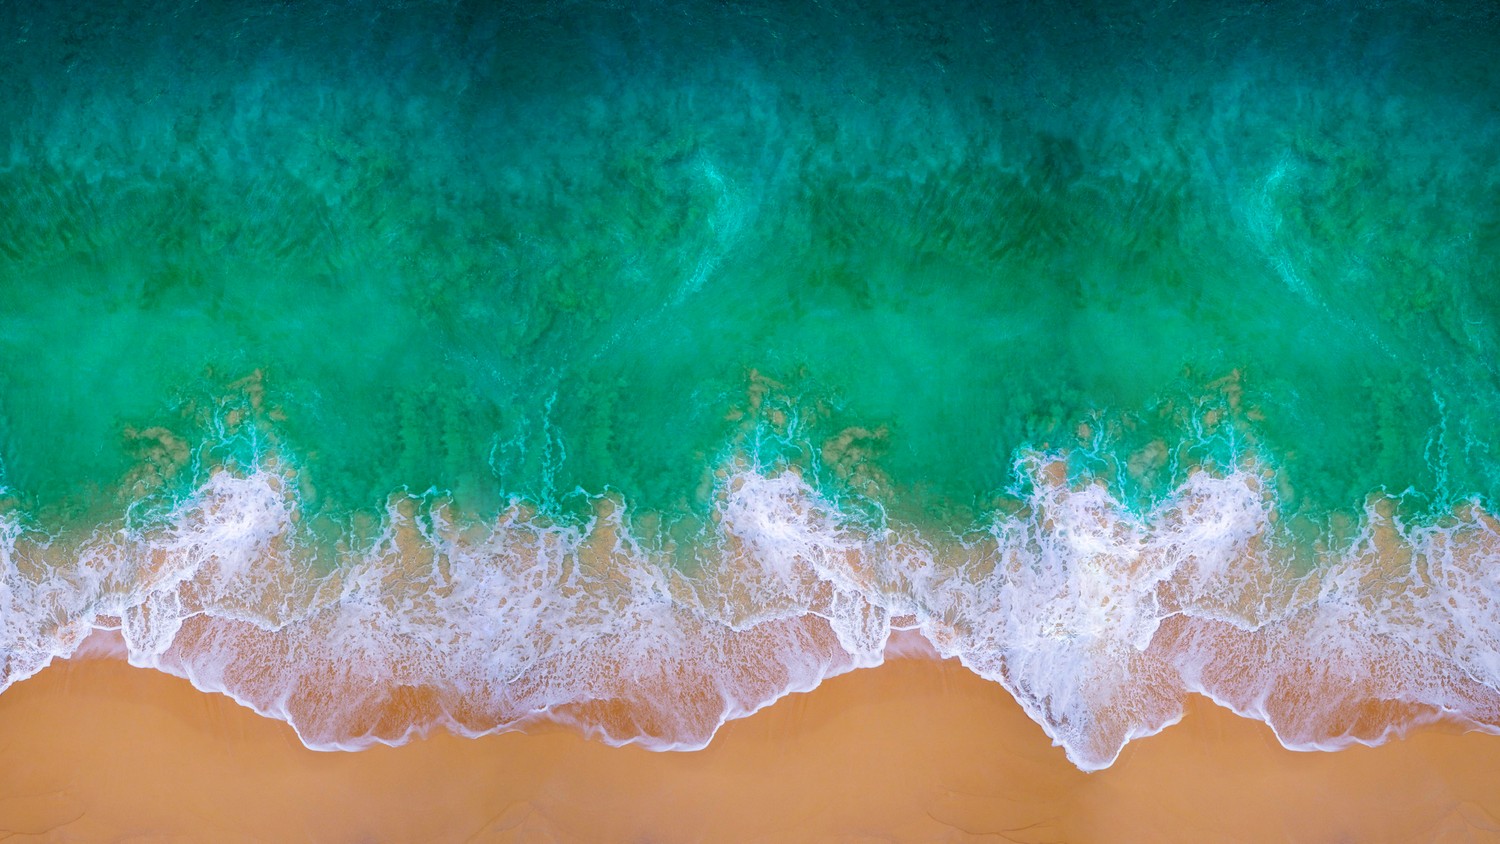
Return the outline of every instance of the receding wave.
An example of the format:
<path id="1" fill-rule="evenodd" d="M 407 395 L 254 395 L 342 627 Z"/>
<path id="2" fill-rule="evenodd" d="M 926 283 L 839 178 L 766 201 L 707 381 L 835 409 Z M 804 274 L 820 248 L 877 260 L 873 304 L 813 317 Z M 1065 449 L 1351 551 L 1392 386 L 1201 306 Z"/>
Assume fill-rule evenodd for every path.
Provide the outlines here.
<path id="1" fill-rule="evenodd" d="M 1080 769 L 1109 767 L 1126 743 L 1176 723 L 1193 691 L 1270 725 L 1290 749 L 1327 749 L 1375 743 L 1436 719 L 1500 733 L 1500 525 L 1475 502 L 1434 523 L 1406 524 L 1389 498 L 1371 497 L 1355 538 L 1339 548 L 1318 547 L 1313 564 L 1293 553 L 1267 474 L 1251 464 L 1224 475 L 1199 470 L 1144 515 L 1120 504 L 1102 484 L 1069 486 L 1051 455 L 1031 455 L 1017 466 L 1035 481 L 1022 505 L 962 537 L 926 535 L 916 528 L 847 517 L 795 473 L 724 472 L 706 531 L 690 553 L 651 551 L 628 530 L 627 502 L 601 495 L 586 524 L 558 523 L 516 503 L 491 524 L 460 524 L 444 503 L 393 496 L 378 540 L 343 554 L 331 571 L 314 564 L 287 469 L 220 470 L 164 519 L 142 528 L 110 528 L 72 545 L 5 521 L 0 550 L 0 689 L 76 651 L 94 629 L 119 630 L 132 663 L 176 674 L 292 725 L 312 749 L 350 749 L 398 743 L 438 728 L 469 736 L 521 728 L 542 720 L 567 723 L 609 742 L 665 750 L 701 748 L 721 725 L 845 671 L 881 664 L 894 631 L 907 631 L 1009 691 Z"/>

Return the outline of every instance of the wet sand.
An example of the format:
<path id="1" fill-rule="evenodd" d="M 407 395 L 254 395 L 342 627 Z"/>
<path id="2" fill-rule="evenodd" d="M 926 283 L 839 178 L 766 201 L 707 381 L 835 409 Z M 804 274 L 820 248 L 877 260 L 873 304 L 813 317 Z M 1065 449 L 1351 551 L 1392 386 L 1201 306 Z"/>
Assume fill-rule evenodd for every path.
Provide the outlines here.
<path id="1" fill-rule="evenodd" d="M 561 730 L 469 740 L 443 735 L 406 746 L 355 753 L 316 753 L 301 747 L 290 728 L 172 677 L 98 657 L 60 662 L 0 695 L 0 837 L 10 841 L 201 840 L 230 841 L 846 841 L 1126 842 L 1141 841 L 1500 841 L 1500 737 L 1429 730 L 1386 746 L 1329 753 L 1293 753 L 1278 746 L 1267 728 L 1196 699 L 1184 723 L 1130 745 L 1113 768 L 1089 776 L 1074 769 L 1004 691 L 951 663 L 905 658 L 828 681 L 814 693 L 791 696 L 751 718 L 729 724 L 704 752 L 663 754 L 605 746 Z"/>

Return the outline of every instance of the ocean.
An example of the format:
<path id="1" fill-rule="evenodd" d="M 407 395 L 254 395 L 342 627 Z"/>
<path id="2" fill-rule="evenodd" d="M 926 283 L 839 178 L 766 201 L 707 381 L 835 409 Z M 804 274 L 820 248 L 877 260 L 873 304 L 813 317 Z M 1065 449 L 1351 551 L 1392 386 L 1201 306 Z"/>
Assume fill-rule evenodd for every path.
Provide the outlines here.
<path id="1" fill-rule="evenodd" d="M 292 724 L 310 748 L 355 749 L 445 729 L 469 736 L 561 721 L 609 742 L 666 750 L 703 748 L 722 724 L 838 674 L 880 664 L 893 637 L 915 637 L 1009 691 L 1080 769 L 1107 768 L 1127 742 L 1176 723 L 1191 692 L 1268 723 L 1289 748 L 1376 744 L 1432 720 L 1500 732 L 1500 63 L 1500 12 L 1481 2 L 915 4 L 903 2 L 204 2 L 0 4 L 0 690 L 75 652 L 93 630 L 120 631 L 133 664 L 165 670 Z"/>

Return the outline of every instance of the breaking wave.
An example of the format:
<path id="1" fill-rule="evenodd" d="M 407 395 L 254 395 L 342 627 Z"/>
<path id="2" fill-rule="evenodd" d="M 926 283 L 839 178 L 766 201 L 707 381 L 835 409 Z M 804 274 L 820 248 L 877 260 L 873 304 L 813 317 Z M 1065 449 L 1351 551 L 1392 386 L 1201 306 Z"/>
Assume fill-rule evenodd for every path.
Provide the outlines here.
<path id="1" fill-rule="evenodd" d="M 1224 475 L 1198 470 L 1150 511 L 1134 513 L 1100 484 L 1068 485 L 1053 454 L 1023 458 L 1018 468 L 1035 482 L 1022 505 L 964 536 L 932 536 L 913 527 L 849 518 L 792 471 L 725 473 L 706 529 L 683 566 L 681 549 L 654 552 L 630 533 L 626 501 L 600 495 L 586 523 L 558 523 L 516 503 L 488 525 L 460 524 L 444 502 L 394 495 L 378 538 L 364 547 L 341 546 L 338 566 L 316 565 L 288 472 L 269 465 L 248 473 L 221 469 L 164 519 L 146 527 L 101 529 L 75 544 L 27 531 L 13 515 L 0 528 L 0 690 L 77 651 L 93 630 L 119 630 L 131 663 L 178 675 L 292 725 L 307 747 L 333 750 L 399 743 L 438 728 L 473 737 L 547 720 L 569 724 L 612 744 L 635 743 L 660 751 L 702 748 L 721 725 L 840 673 L 881 664 L 894 631 L 921 636 L 940 654 L 1005 687 L 1082 770 L 1105 769 L 1129 741 L 1175 724 L 1194 691 L 1270 725 L 1287 748 L 1320 749 L 1376 743 L 1436 719 L 1500 733 L 1500 524 L 1474 502 L 1433 523 L 1405 524 L 1390 498 L 1371 496 L 1355 539 L 1299 564 L 1266 473 L 1250 465 Z"/>

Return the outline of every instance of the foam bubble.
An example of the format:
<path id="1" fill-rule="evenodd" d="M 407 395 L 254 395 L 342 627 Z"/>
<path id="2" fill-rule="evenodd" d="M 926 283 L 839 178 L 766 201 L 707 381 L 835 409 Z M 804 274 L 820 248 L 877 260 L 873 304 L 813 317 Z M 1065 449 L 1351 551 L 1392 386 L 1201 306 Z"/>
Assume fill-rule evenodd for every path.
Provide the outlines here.
<path id="1" fill-rule="evenodd" d="M 624 501 L 600 496 L 586 524 L 554 524 L 515 505 L 483 529 L 456 523 L 445 505 L 394 496 L 378 537 L 327 571 L 314 567 L 291 484 L 276 469 L 218 473 L 160 523 L 101 531 L 75 546 L 28 534 L 13 517 L 0 521 L 0 689 L 78 650 L 93 629 L 118 629 L 130 662 L 171 672 L 291 724 L 309 747 L 339 750 L 398 743 L 440 727 L 466 736 L 519 728 L 540 719 L 569 723 L 606 741 L 666 750 L 704 747 L 721 725 L 839 673 L 881 663 L 899 630 L 1006 687 L 1081 769 L 1106 768 L 1128 742 L 1179 721 L 1186 694 L 1197 692 L 1269 724 L 1289 748 L 1326 749 L 1379 741 L 1439 718 L 1495 732 L 1500 716 L 1500 525 L 1474 503 L 1439 524 L 1404 525 L 1386 499 L 1371 499 L 1357 538 L 1304 572 L 1292 567 L 1271 491 L 1253 466 L 1222 475 L 1196 472 L 1149 513 L 1132 513 L 1101 485 L 1069 486 L 1036 454 L 1019 466 L 1035 480 L 1025 506 L 966 538 L 924 536 L 901 525 L 875 527 L 847 518 L 790 470 L 767 475 L 741 468 L 722 483 L 695 568 L 674 569 L 630 536 Z"/>

